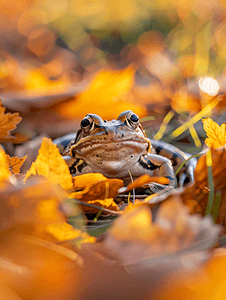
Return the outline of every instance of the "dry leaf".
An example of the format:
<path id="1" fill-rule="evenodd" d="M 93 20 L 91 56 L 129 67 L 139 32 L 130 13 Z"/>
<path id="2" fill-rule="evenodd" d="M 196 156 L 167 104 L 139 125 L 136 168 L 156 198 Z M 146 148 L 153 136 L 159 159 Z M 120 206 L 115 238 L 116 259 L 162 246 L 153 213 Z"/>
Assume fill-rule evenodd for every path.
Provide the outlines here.
<path id="1" fill-rule="evenodd" d="M 94 205 L 98 207 L 102 207 L 109 210 L 115 211 L 119 211 L 119 209 L 118 205 L 114 202 L 113 198 L 109 198 L 107 199 L 103 199 L 105 200 L 98 199 L 86 201 L 83 202 Z M 89 214 L 96 214 L 100 212 L 102 213 L 100 214 L 104 214 L 108 213 L 97 208 L 92 207 L 85 205 L 81 205 L 82 210 L 86 213 Z"/>
<path id="2" fill-rule="evenodd" d="M 9 170 L 9 166 L 8 162 L 7 157 L 2 147 L 0 145 L 0 185 L 4 184 L 5 179 L 8 179 L 11 175 L 10 171 Z"/>
<path id="3" fill-rule="evenodd" d="M 209 193 L 208 179 L 207 162 L 207 153 L 199 159 L 194 173 L 195 181 L 193 185 L 188 187 L 182 192 L 181 196 L 185 204 L 192 200 L 197 202 L 197 206 L 193 204 L 194 207 L 191 213 L 200 213 L 200 206 L 201 208 L 203 216 L 206 210 Z M 222 174 L 226 174 L 226 152 L 225 148 L 216 149 L 212 148 L 211 150 L 212 162 L 212 169 L 214 185 L 215 195 L 217 191 L 220 191 L 226 189 L 226 176 L 222 176 Z M 221 210 L 225 206 L 222 198 L 221 205 L 220 214 L 225 214 Z"/>
<path id="4" fill-rule="evenodd" d="M 53 144 L 51 140 L 46 138 L 43 138 L 42 144 L 35 162 L 33 162 L 29 170 L 26 174 L 25 180 L 32 175 L 41 175 L 48 179 L 55 184 L 60 184 L 64 189 L 68 190 L 73 188 L 72 179 L 69 169 L 66 163 L 62 157 L 57 146 Z"/>
<path id="5" fill-rule="evenodd" d="M 11 157 L 8 155 L 6 155 L 6 159 L 9 166 L 11 172 L 15 174 L 21 173 L 20 172 L 20 168 L 26 159 L 27 157 L 27 155 L 22 158 L 18 158 L 17 156 Z"/>
<path id="6" fill-rule="evenodd" d="M 71 193 L 70 198 L 74 198 L 85 202 L 90 201 L 97 199 L 99 199 L 103 200 L 107 198 L 115 198 L 118 193 L 118 189 L 122 187 L 124 185 L 122 180 L 118 179 L 108 179 L 106 180 L 100 181 L 92 185 L 87 185 L 84 190 L 77 192 L 75 192 Z"/>
<path id="7" fill-rule="evenodd" d="M 78 176 L 72 177 L 73 184 L 73 188 L 77 190 L 81 190 L 88 186 L 92 185 L 100 181 L 103 181 L 107 179 L 103 174 L 99 173 L 89 173 L 87 174 L 83 174 Z"/>
<path id="8" fill-rule="evenodd" d="M 159 208 L 153 222 L 150 206 L 146 204 L 136 206 L 123 214 L 115 220 L 106 237 L 103 241 L 103 245 L 108 252 L 118 260 L 127 266 L 131 272 L 137 272 L 153 267 L 157 261 L 164 263 L 165 260 L 164 255 L 174 257 L 178 251 L 178 260 L 180 255 L 186 255 L 193 252 L 202 251 L 210 247 L 216 242 L 220 230 L 220 226 L 214 225 L 210 217 L 201 218 L 201 216 L 195 215 L 189 215 L 188 209 L 181 201 L 180 197 L 172 196 L 170 199 L 162 203 Z M 175 268 L 173 258 L 171 268 Z"/>
<path id="9" fill-rule="evenodd" d="M 210 118 L 209 118 L 201 120 L 203 121 L 203 127 L 208 137 L 205 141 L 206 145 L 209 147 L 218 148 L 225 145 L 226 143 L 226 126 L 224 122 L 221 126 L 220 126 Z"/>
<path id="10" fill-rule="evenodd" d="M 11 131 L 16 128 L 16 126 L 22 119 L 19 115 L 18 113 L 12 113 L 14 114 L 8 113 L 5 114 L 5 110 L 0 101 L 0 142 L 8 141 L 14 137 L 10 136 L 10 131 Z"/>
<path id="11" fill-rule="evenodd" d="M 59 242 L 68 241 L 74 239 L 82 238 L 86 242 L 95 242 L 95 238 L 88 235 L 87 233 L 75 228 L 71 225 L 65 222 L 60 222 L 62 223 L 54 223 L 47 225 L 46 229 L 46 233 L 47 232 L 54 236 Z"/>

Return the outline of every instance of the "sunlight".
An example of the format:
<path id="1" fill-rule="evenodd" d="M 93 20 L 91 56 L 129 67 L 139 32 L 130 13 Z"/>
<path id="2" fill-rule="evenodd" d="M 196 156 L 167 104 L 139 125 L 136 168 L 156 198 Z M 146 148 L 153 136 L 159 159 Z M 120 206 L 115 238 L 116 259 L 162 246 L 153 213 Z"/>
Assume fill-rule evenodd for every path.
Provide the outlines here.
<path id="1" fill-rule="evenodd" d="M 210 77 L 204 77 L 199 80 L 199 87 L 201 90 L 201 91 L 206 93 L 210 96 L 214 96 L 218 94 L 220 87 L 220 86 L 216 80 Z"/>

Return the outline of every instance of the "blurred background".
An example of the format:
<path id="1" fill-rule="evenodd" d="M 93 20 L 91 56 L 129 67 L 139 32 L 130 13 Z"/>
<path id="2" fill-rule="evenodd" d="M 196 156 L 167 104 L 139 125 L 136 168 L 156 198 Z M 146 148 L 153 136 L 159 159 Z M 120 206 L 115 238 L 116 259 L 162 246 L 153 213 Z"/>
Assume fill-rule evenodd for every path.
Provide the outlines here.
<path id="1" fill-rule="evenodd" d="M 29 137 L 44 133 L 53 138 L 77 130 L 80 120 L 88 113 L 96 113 L 106 119 L 116 118 L 123 110 L 131 109 L 141 117 L 150 137 L 157 134 L 161 124 L 171 124 L 155 137 L 160 138 L 168 131 L 172 132 L 175 128 L 188 121 L 216 98 L 220 96 L 218 103 L 212 106 L 208 114 L 218 120 L 221 115 L 224 122 L 225 101 L 224 97 L 226 82 L 226 2 L 214 0 L 150 0 L 23 0 L 19 1 L 1 0 L 0 5 L 0 95 L 2 103 L 10 111 L 18 111 L 23 118 L 19 130 Z M 190 136 L 196 147 L 201 148 L 201 143 L 196 132 L 190 127 Z"/>

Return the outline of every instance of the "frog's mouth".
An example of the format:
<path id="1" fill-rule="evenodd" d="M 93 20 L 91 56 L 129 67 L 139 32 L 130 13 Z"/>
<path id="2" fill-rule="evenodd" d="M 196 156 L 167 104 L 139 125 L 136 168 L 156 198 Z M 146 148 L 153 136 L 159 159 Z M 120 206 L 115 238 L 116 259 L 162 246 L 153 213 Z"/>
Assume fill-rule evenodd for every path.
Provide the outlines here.
<path id="1" fill-rule="evenodd" d="M 91 138 L 90 137 L 86 137 L 80 140 L 77 144 L 72 146 L 70 150 L 71 157 L 75 157 L 76 153 L 82 156 L 84 155 L 95 154 L 93 153 L 97 151 L 100 152 L 105 152 L 103 151 L 114 152 L 122 151 L 125 149 L 134 149 L 135 152 L 139 152 L 140 154 L 144 154 L 143 151 L 148 152 L 150 151 L 151 145 L 150 140 L 145 137 L 135 135 L 137 136 L 131 137 L 129 138 L 131 139 L 121 139 L 106 141 L 106 137 L 101 137 L 95 136 Z"/>

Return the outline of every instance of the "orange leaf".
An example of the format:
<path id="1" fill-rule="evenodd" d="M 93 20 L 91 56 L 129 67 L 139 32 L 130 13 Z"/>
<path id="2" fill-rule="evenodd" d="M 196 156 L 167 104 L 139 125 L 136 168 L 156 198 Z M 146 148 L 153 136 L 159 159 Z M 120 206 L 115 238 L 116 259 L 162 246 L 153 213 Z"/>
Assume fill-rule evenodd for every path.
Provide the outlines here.
<path id="1" fill-rule="evenodd" d="M 82 201 L 88 202 L 96 199 L 100 199 L 104 200 L 106 198 L 115 198 L 118 193 L 118 189 L 122 187 L 123 185 L 123 181 L 119 179 L 105 179 L 107 180 L 100 181 L 92 185 L 87 185 L 84 190 L 77 192 L 75 192 L 71 193 L 70 198 L 75 198 Z"/>
<path id="2" fill-rule="evenodd" d="M 32 175 L 41 175 L 48 179 L 55 184 L 59 184 L 65 189 L 73 189 L 72 178 L 69 169 L 66 163 L 62 157 L 57 146 L 53 144 L 51 140 L 46 138 L 43 138 L 42 144 L 35 162 L 33 162 L 25 177 L 25 180 Z"/>
<path id="3" fill-rule="evenodd" d="M 206 145 L 209 147 L 219 148 L 220 147 L 225 145 L 226 143 L 226 132 L 225 123 L 220 126 L 210 118 L 209 118 L 201 120 L 203 121 L 203 127 L 208 137 L 205 141 Z"/>
<path id="4" fill-rule="evenodd" d="M 22 158 L 18 158 L 17 156 L 13 157 L 11 157 L 8 155 L 6 155 L 6 159 L 9 166 L 10 170 L 12 173 L 16 174 L 20 173 L 20 168 L 26 159 L 27 157 L 27 155 Z"/>
<path id="5" fill-rule="evenodd" d="M 60 222 L 62 223 L 54 223 L 47 225 L 46 229 L 46 233 L 47 232 L 53 235 L 57 240 L 61 242 L 79 238 L 81 238 L 87 242 L 94 242 L 95 240 L 95 238 L 94 237 L 90 237 L 87 233 L 75 228 L 71 225 L 65 222 Z"/>
<path id="6" fill-rule="evenodd" d="M 78 176 L 72 177 L 73 187 L 75 189 L 81 190 L 82 189 L 86 187 L 94 184 L 100 181 L 106 180 L 107 179 L 103 174 L 99 173 L 89 173 L 87 174 L 83 174 Z"/>
<path id="7" fill-rule="evenodd" d="M 114 202 L 113 198 L 109 198 L 107 199 L 103 199 L 105 200 L 98 199 L 86 201 L 86 203 L 91 204 L 96 206 L 101 207 L 114 211 L 118 211 L 119 209 L 118 205 Z M 100 210 L 96 208 L 85 205 L 82 205 L 82 207 L 83 211 L 88 214 L 88 213 L 95 214 L 99 212 Z M 100 212 L 106 214 L 106 212 L 102 211 Z"/>
<path id="8" fill-rule="evenodd" d="M 10 131 L 11 131 L 16 128 L 16 126 L 22 119 L 19 115 L 18 113 L 12 113 L 14 114 L 8 113 L 5 114 L 5 109 L 2 105 L 0 100 L 0 141 L 3 142 L 13 138 L 14 137 L 10 136 Z"/>

